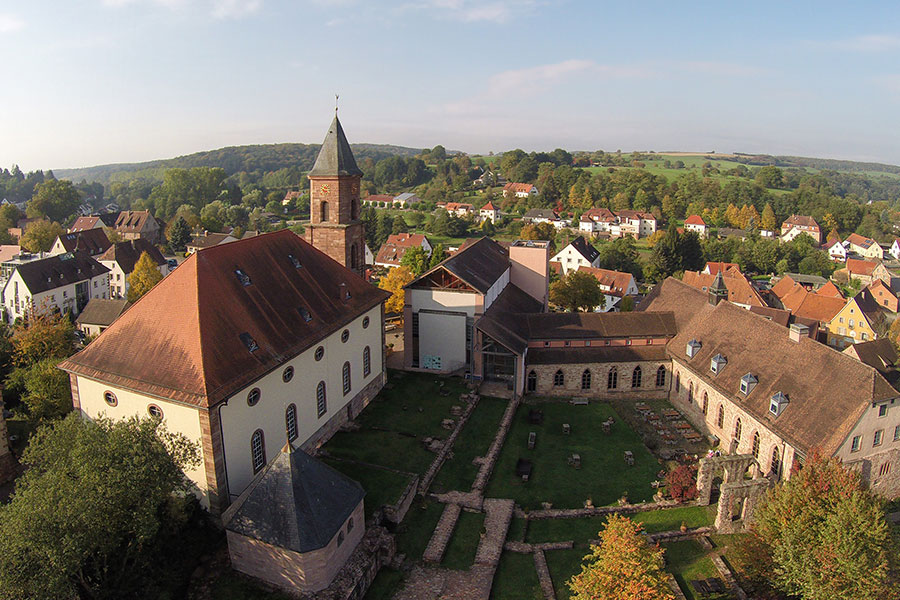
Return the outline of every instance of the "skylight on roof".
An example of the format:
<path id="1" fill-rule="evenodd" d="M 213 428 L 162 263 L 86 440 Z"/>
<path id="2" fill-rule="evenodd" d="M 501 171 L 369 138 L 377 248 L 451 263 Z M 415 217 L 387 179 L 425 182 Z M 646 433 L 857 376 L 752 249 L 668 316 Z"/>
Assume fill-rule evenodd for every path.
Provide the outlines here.
<path id="1" fill-rule="evenodd" d="M 244 344 L 250 352 L 255 352 L 259 347 L 257 343 L 249 333 L 245 332 L 239 334 L 239 338 Z"/>
<path id="2" fill-rule="evenodd" d="M 251 284 L 251 280 L 249 276 L 240 269 L 235 269 L 234 273 L 238 280 L 244 286 L 248 286 Z"/>
<path id="3" fill-rule="evenodd" d="M 295 268 L 299 269 L 302 268 L 302 264 L 300 260 L 292 254 L 289 254 L 288 257 Z"/>

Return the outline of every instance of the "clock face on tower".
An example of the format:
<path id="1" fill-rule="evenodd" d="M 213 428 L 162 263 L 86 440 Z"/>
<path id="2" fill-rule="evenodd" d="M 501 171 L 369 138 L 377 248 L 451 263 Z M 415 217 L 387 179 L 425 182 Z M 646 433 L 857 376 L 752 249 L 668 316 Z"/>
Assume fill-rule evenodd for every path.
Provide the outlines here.
<path id="1" fill-rule="evenodd" d="M 326 194 L 329 192 L 329 188 L 330 189 L 328 184 L 323 184 L 320 188 L 321 193 Z"/>

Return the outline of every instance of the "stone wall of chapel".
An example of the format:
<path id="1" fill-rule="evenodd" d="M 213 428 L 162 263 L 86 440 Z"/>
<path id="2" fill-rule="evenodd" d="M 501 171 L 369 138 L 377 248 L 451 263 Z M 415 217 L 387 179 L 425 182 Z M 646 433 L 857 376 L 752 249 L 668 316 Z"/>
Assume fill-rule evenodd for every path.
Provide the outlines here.
<path id="1" fill-rule="evenodd" d="M 763 474 L 770 474 L 773 449 L 778 448 L 783 479 L 789 478 L 790 469 L 794 459 L 795 449 L 783 439 L 769 429 L 767 425 L 754 417 L 683 364 L 677 360 L 672 360 L 672 384 L 669 400 L 672 405 L 683 413 L 686 417 L 698 430 L 707 435 L 716 436 L 720 441 L 719 448 L 724 452 L 739 454 L 752 454 L 753 433 L 758 431 L 760 439 L 758 461 Z M 732 450 L 736 421 L 741 418 L 741 437 L 736 447 Z M 718 407 L 723 406 L 724 415 L 722 428 L 717 425 Z M 703 413 L 704 394 L 708 394 L 708 405 L 706 414 Z M 693 385 L 692 399 L 689 400 L 689 389 Z"/>
<path id="2" fill-rule="evenodd" d="M 526 382 L 526 393 L 543 396 L 556 397 L 579 397 L 609 399 L 616 397 L 655 398 L 663 399 L 667 397 L 669 388 L 672 383 L 672 376 L 668 361 L 639 361 L 641 362 L 583 363 L 556 365 L 529 365 L 525 366 Z M 641 384 L 640 388 L 631 388 L 632 374 L 637 365 L 642 369 Z M 618 370 L 618 380 L 616 389 L 608 389 L 608 373 L 614 367 Z M 656 374 L 660 365 L 667 369 L 665 386 L 656 387 Z M 528 374 L 533 370 L 537 377 L 536 391 L 528 392 Z M 582 389 L 582 375 L 586 369 L 591 372 L 591 384 L 589 389 Z M 562 370 L 565 383 L 561 386 L 554 385 L 554 378 L 557 370 Z"/>

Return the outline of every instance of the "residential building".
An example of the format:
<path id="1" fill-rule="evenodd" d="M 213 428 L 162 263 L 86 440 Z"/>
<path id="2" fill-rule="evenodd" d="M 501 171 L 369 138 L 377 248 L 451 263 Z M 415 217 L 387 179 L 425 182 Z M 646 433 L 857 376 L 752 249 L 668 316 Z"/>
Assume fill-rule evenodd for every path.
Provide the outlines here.
<path id="1" fill-rule="evenodd" d="M 191 242 L 186 245 L 186 254 L 192 254 L 200 250 L 236 241 L 238 239 L 227 233 L 211 233 L 205 230 L 199 235 L 194 236 Z"/>
<path id="2" fill-rule="evenodd" d="M 365 265 L 370 266 L 374 265 L 375 257 L 367 242 L 365 245 L 365 253 L 364 255 Z"/>
<path id="3" fill-rule="evenodd" d="M 868 285 L 877 279 L 881 279 L 890 287 L 892 279 L 891 272 L 887 269 L 883 263 L 879 262 L 850 258 L 848 258 L 846 264 L 846 273 L 849 279 L 858 279 L 863 286 Z"/>
<path id="4" fill-rule="evenodd" d="M 454 372 L 467 373 L 474 377 L 512 384 L 521 380 L 524 366 L 501 341 L 483 341 L 476 333 L 476 326 L 486 315 L 495 313 L 538 312 L 547 310 L 549 242 L 539 241 L 518 241 L 506 247 L 488 238 L 481 238 L 472 243 L 463 245 L 456 253 L 406 286 L 404 313 L 404 364 L 406 368 L 448 373 Z"/>
<path id="5" fill-rule="evenodd" d="M 600 253 L 596 248 L 586 241 L 584 237 L 577 237 L 549 260 L 560 263 L 561 267 L 561 274 L 565 276 L 570 272 L 579 270 L 580 267 L 597 267 L 599 263 Z"/>
<path id="6" fill-rule="evenodd" d="M 96 259 L 110 270 L 109 288 L 109 298 L 119 299 L 127 297 L 127 293 L 130 286 L 128 279 L 141 255 L 146 252 L 154 262 L 163 277 L 169 274 L 168 262 L 158 248 L 141 238 L 126 242 L 120 242 L 113 245 Z"/>
<path id="7" fill-rule="evenodd" d="M 98 215 L 91 215 L 89 216 L 79 216 L 68 229 L 68 233 L 72 233 L 94 229 L 102 229 L 104 224 Z"/>
<path id="8" fill-rule="evenodd" d="M 616 213 L 619 223 L 621 238 L 630 235 L 636 239 L 640 239 L 651 235 L 657 231 L 657 219 L 651 214 L 643 211 L 627 210 L 623 210 Z"/>
<path id="9" fill-rule="evenodd" d="M 717 230 L 717 239 L 726 239 L 732 237 L 738 238 L 743 241 L 747 239 L 748 235 L 748 231 L 741 229 L 719 227 Z"/>
<path id="10" fill-rule="evenodd" d="M 862 290 L 859 294 L 864 294 L 887 311 L 891 313 L 897 313 L 900 301 L 894 291 L 881 279 L 876 279 Z"/>
<path id="11" fill-rule="evenodd" d="M 895 346 L 886 336 L 876 340 L 849 345 L 842 352 L 874 368 L 896 388 L 900 380 L 900 373 L 896 367 L 898 356 Z"/>
<path id="12" fill-rule="evenodd" d="M 613 237 L 619 237 L 619 221 L 615 214 L 607 208 L 590 208 L 582 214 L 579 223 L 579 229 L 580 231 L 594 235 L 606 233 Z"/>
<path id="13" fill-rule="evenodd" d="M 891 245 L 889 249 L 889 254 L 896 260 L 900 260 L 900 238 L 895 238 Z"/>
<path id="14" fill-rule="evenodd" d="M 97 336 L 110 326 L 126 309 L 130 305 L 128 301 L 123 299 L 113 299 L 95 298 L 90 300 L 84 309 L 78 316 L 75 322 L 78 330 L 89 336 Z"/>
<path id="15" fill-rule="evenodd" d="M 557 229 L 561 229 L 567 226 L 568 224 L 565 220 L 561 219 L 557 213 L 549 209 L 529 209 L 523 216 L 523 222 L 536 224 L 541 223 L 550 223 Z"/>
<path id="16" fill-rule="evenodd" d="M 491 200 L 479 209 L 479 217 L 482 222 L 489 220 L 491 223 L 496 224 L 500 218 L 500 210 Z"/>
<path id="17" fill-rule="evenodd" d="M 92 298 L 107 298 L 109 287 L 109 270 L 84 251 L 76 251 L 24 262 L 15 266 L 3 288 L 2 299 L 7 321 L 12 322 L 19 318 L 26 318 L 33 311 L 56 311 L 78 315 Z"/>
<path id="18" fill-rule="evenodd" d="M 278 453 L 286 434 L 296 448 L 313 448 L 330 437 L 347 420 L 355 417 L 383 386 L 383 302 L 389 296 L 287 230 L 202 250 L 191 256 L 121 316 L 89 346 L 60 365 L 70 375 L 75 408 L 90 418 L 103 414 L 113 418 L 150 415 L 162 418 L 170 431 L 180 433 L 202 446 L 202 464 L 186 472 L 203 504 L 218 515 Z M 140 340 L 142 352 L 134 352 L 134 340 Z"/>
<path id="19" fill-rule="evenodd" d="M 311 199 L 311 220 L 305 231 L 305 240 L 344 266 L 361 274 L 364 268 L 365 231 L 360 218 L 360 182 L 363 174 L 357 165 L 348 141 L 336 114 L 313 166 L 307 175 L 310 181 Z"/>
<path id="20" fill-rule="evenodd" d="M 299 190 L 293 190 L 287 191 L 282 201 L 282 206 L 288 206 L 303 196 L 303 192 Z"/>
<path id="21" fill-rule="evenodd" d="M 817 244 L 822 244 L 822 232 L 817 222 L 811 216 L 795 215 L 791 215 L 788 219 L 784 221 L 781 227 L 780 237 L 781 241 L 786 242 L 790 241 L 804 233 L 812 237 Z"/>
<path id="22" fill-rule="evenodd" d="M 737 263 L 709 261 L 706 264 L 702 272 L 703 274 L 716 275 L 719 271 L 726 272 L 733 267 L 739 271 L 741 270 Z"/>
<path id="23" fill-rule="evenodd" d="M 707 239 L 709 228 L 703 219 L 697 215 L 690 215 L 684 222 L 684 229 L 687 231 L 692 231 L 698 234 L 701 239 Z"/>
<path id="24" fill-rule="evenodd" d="M 593 275 L 599 282 L 600 288 L 604 295 L 603 303 L 594 310 L 598 312 L 607 312 L 619 310 L 621 300 L 626 297 L 635 298 L 639 292 L 634 276 L 630 273 L 585 266 L 579 266 L 578 271 Z"/>
<path id="25" fill-rule="evenodd" d="M 448 202 L 443 207 L 447 212 L 448 214 L 460 217 L 465 217 L 474 213 L 475 209 L 473 205 L 468 203 Z"/>
<path id="26" fill-rule="evenodd" d="M 673 279 L 667 279 L 642 302 L 640 311 L 673 311 L 679 333 L 665 346 L 674 376 L 669 400 L 701 432 L 716 439 L 724 453 L 753 455 L 761 471 L 773 480 L 788 479 L 813 451 L 840 458 L 846 466 L 859 471 L 863 480 L 877 492 L 891 498 L 900 494 L 900 480 L 897 476 L 900 421 L 899 394 L 875 368 L 809 339 L 799 324 L 788 329 L 727 302 L 715 302 L 710 296 Z M 841 390 L 837 393 L 823 394 L 823 390 Z"/>
<path id="27" fill-rule="evenodd" d="M 874 239 L 865 237 L 855 233 L 851 233 L 846 239 L 848 251 L 866 259 L 882 261 L 884 257 L 883 249 Z"/>
<path id="28" fill-rule="evenodd" d="M 86 252 L 92 256 L 97 256 L 102 254 L 112 245 L 105 231 L 101 228 L 94 228 L 80 231 L 67 233 L 59 235 L 52 246 L 49 252 L 51 256 L 68 252 L 72 252 L 79 250 Z"/>
<path id="29" fill-rule="evenodd" d="M 724 284 L 726 291 L 725 299 L 743 308 L 748 309 L 752 306 L 762 307 L 767 305 L 749 279 L 735 267 L 731 267 L 728 271 L 719 271 L 714 275 L 702 272 L 692 271 L 684 271 L 683 282 L 688 285 L 703 292 L 707 292 L 719 285 Z M 721 280 L 721 284 L 717 283 Z"/>
<path id="30" fill-rule="evenodd" d="M 804 324 L 811 326 L 810 322 L 814 323 L 816 331 L 826 331 L 829 323 L 845 306 L 846 300 L 836 286 L 830 281 L 815 290 L 816 280 L 811 281 L 797 274 L 786 274 L 770 290 L 775 299 L 774 308 L 788 310 L 795 319 L 805 319 Z"/>
<path id="31" fill-rule="evenodd" d="M 400 266 L 404 254 L 411 248 L 421 247 L 426 253 L 430 257 L 433 248 L 427 237 L 423 234 L 400 233 L 390 235 L 380 249 L 374 260 L 374 265 L 387 268 Z"/>
<path id="32" fill-rule="evenodd" d="M 405 192 L 393 197 L 392 202 L 395 206 L 399 204 L 401 208 L 407 208 L 421 202 L 421 200 L 418 196 L 413 193 Z"/>
<path id="33" fill-rule="evenodd" d="M 836 262 L 846 262 L 848 254 L 848 244 L 840 240 L 835 240 L 828 246 L 827 251 L 831 259 Z"/>
<path id="34" fill-rule="evenodd" d="M 506 198 L 512 197 L 521 198 L 527 198 L 539 195 L 538 189 L 534 185 L 525 183 L 513 183 L 511 182 L 504 185 L 503 192 L 503 196 Z"/>
<path id="35" fill-rule="evenodd" d="M 847 301 L 843 309 L 837 313 L 828 324 L 827 344 L 840 350 L 851 344 L 875 340 L 887 333 L 886 313 L 869 295 L 859 294 Z"/>
<path id="36" fill-rule="evenodd" d="M 149 211 L 121 211 L 118 216 L 115 223 L 115 229 L 122 237 L 122 239 L 127 241 L 140 238 L 145 240 L 152 244 L 159 243 L 161 229 L 158 222 Z"/>
<path id="37" fill-rule="evenodd" d="M 376 195 L 370 195 L 361 201 L 363 204 L 373 206 L 384 206 L 389 207 L 393 206 L 394 196 L 387 194 L 380 194 Z"/>

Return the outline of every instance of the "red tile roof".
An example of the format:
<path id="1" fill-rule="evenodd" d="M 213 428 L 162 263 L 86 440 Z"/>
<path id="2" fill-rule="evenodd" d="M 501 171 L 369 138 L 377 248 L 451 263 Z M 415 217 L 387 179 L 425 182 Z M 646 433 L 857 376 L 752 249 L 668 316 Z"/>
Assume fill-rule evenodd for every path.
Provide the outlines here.
<path id="1" fill-rule="evenodd" d="M 847 238 L 846 241 L 854 245 L 859 246 L 866 249 L 877 243 L 873 239 L 865 237 L 855 233 L 851 233 Z"/>
<path id="2" fill-rule="evenodd" d="M 499 210 L 490 200 L 488 203 L 483 206 L 482 206 L 480 210 L 487 211 L 495 211 Z"/>
<path id="3" fill-rule="evenodd" d="M 66 252 L 71 252 L 77 250 L 82 250 L 93 256 L 103 253 L 112 245 L 102 227 L 94 229 L 87 229 L 60 235 L 58 238 Z"/>
<path id="4" fill-rule="evenodd" d="M 846 265 L 846 267 L 851 276 L 853 275 L 872 276 L 875 269 L 880 263 L 858 259 L 848 258 Z"/>
<path id="5" fill-rule="evenodd" d="M 612 211 L 607 208 L 591 208 L 583 213 L 580 220 L 586 222 L 590 221 L 601 222 L 616 222 L 616 216 Z"/>
<path id="6" fill-rule="evenodd" d="M 634 279 L 632 273 L 621 272 L 605 269 L 584 266 L 580 266 L 577 271 L 589 273 L 594 276 L 601 285 L 609 289 L 604 291 L 605 294 L 614 296 L 623 297 L 628 289 L 630 284 Z"/>
<path id="7" fill-rule="evenodd" d="M 142 238 L 130 241 L 117 243 L 109 248 L 103 255 L 97 257 L 97 261 L 115 261 L 127 276 L 134 270 L 134 266 L 144 252 L 146 252 L 158 267 L 167 263 L 166 259 L 157 247 Z"/>
<path id="8" fill-rule="evenodd" d="M 426 239 L 424 234 L 399 233 L 401 234 L 391 234 L 379 250 L 375 259 L 375 263 L 398 266 L 400 263 L 405 252 L 411 248 L 420 247 Z"/>
<path id="9" fill-rule="evenodd" d="M 69 227 L 69 232 L 76 232 L 93 229 L 100 220 L 99 216 L 82 216 L 77 218 L 73 224 Z"/>
<path id="10" fill-rule="evenodd" d="M 733 270 L 723 272 L 723 277 L 728 293 L 728 300 L 735 303 L 751 306 L 766 306 L 759 293 L 744 275 Z M 695 271 L 685 271 L 683 278 L 684 283 L 702 291 L 707 291 L 712 285 L 716 276 Z"/>
<path id="11" fill-rule="evenodd" d="M 710 261 L 706 265 L 706 269 L 711 275 L 715 275 L 722 270 L 723 274 L 733 268 L 737 269 L 740 273 L 740 267 L 735 263 Z"/>
<path id="12" fill-rule="evenodd" d="M 818 223 L 810 216 L 798 215 L 792 215 L 782 223 L 782 227 L 783 231 L 789 229 L 795 226 L 814 229 L 818 231 L 819 227 Z"/>
<path id="13" fill-rule="evenodd" d="M 116 221 L 115 227 L 118 231 L 126 233 L 140 233 L 144 228 L 146 223 L 153 218 L 149 211 L 122 211 L 119 215 Z"/>
<path id="14" fill-rule="evenodd" d="M 700 216 L 696 215 L 690 215 L 684 222 L 685 225 L 698 225 L 705 226 L 706 224 Z"/>
<path id="15" fill-rule="evenodd" d="M 182 265 L 139 300 L 89 346 L 60 365 L 63 370 L 122 387 L 188 404 L 208 407 L 216 405 L 297 354 L 305 351 L 365 312 L 385 301 L 389 294 L 373 286 L 291 232 L 284 230 L 199 251 L 184 261 Z M 250 352 L 240 334 L 248 334 L 258 347 Z M 250 285 L 244 285 L 234 272 L 237 268 L 250 277 Z M 299 309 L 307 310 L 313 319 L 307 321 Z M 341 299 L 341 289 L 349 291 L 349 299 Z"/>
<path id="16" fill-rule="evenodd" d="M 511 182 L 506 184 L 503 189 L 505 191 L 510 191 L 514 193 L 518 193 L 520 192 L 527 193 L 531 193 L 531 191 L 534 187 L 534 185 L 526 183 L 515 183 Z"/>

